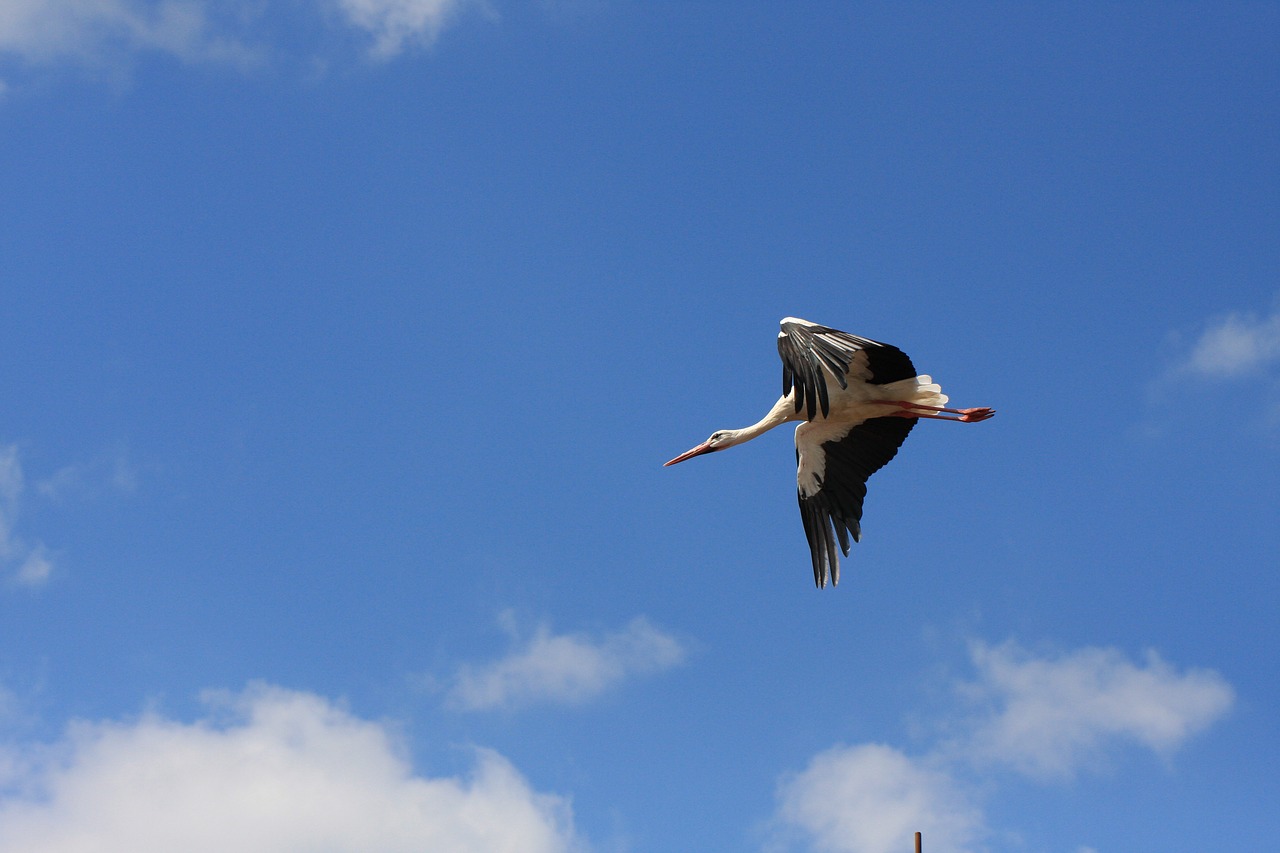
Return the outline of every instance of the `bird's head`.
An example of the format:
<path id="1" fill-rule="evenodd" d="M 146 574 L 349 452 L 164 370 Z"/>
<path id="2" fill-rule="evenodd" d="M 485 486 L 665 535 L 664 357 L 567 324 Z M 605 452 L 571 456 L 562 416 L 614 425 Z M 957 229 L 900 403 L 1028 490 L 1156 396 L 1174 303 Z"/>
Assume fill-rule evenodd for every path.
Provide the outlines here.
<path id="1" fill-rule="evenodd" d="M 721 430 L 714 433 L 705 441 L 665 463 L 664 467 L 672 465 L 700 455 L 724 449 L 739 443 L 735 440 L 739 431 L 733 430 Z"/>

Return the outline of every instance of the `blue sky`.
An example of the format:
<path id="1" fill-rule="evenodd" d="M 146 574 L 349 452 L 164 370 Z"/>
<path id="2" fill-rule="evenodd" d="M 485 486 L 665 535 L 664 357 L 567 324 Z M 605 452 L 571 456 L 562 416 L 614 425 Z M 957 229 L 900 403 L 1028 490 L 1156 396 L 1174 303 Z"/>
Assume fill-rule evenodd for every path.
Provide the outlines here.
<path id="1" fill-rule="evenodd" d="M 5 0 L 0 6 L 0 571 L 0 851 L 728 851 L 878 853 L 909 850 L 918 829 L 929 853 L 1257 850 L 1280 834 L 1280 689 L 1276 509 L 1280 488 L 1280 12 L 1274 4 L 1085 4 L 639 3 L 622 0 L 329 0 L 310 4 L 251 0 Z M 790 314 L 898 345 L 960 405 L 994 405 L 1000 416 L 977 427 L 924 421 L 870 486 L 862 532 L 837 589 L 814 590 L 796 499 L 789 432 L 667 470 L 660 464 L 718 429 L 756 422 L 778 395 L 777 321 Z"/>

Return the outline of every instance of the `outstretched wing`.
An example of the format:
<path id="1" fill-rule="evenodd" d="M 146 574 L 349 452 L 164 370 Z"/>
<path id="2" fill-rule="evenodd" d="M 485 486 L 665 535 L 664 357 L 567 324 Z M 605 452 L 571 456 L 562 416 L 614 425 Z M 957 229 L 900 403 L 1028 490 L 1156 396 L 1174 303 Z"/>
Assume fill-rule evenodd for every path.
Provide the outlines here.
<path id="1" fill-rule="evenodd" d="M 812 422 L 820 406 L 824 418 L 829 414 L 828 376 L 834 378 L 842 388 L 848 388 L 849 377 L 873 384 L 884 384 L 916 376 L 915 370 L 908 357 L 896 347 L 789 316 L 782 320 L 777 345 L 783 365 L 782 393 L 785 397 L 795 387 L 795 412 L 806 409 L 806 418 Z"/>
<path id="2" fill-rule="evenodd" d="M 801 425 L 796 431 L 800 512 L 811 553 L 815 582 L 820 589 L 829 578 L 834 586 L 839 580 L 839 557 L 836 543 L 846 557 L 850 551 L 850 539 L 860 541 L 860 526 L 867 479 L 893 458 L 916 422 L 915 418 L 883 417 L 868 420 L 852 426 L 844 434 L 829 438 L 831 431 L 813 423 Z"/>

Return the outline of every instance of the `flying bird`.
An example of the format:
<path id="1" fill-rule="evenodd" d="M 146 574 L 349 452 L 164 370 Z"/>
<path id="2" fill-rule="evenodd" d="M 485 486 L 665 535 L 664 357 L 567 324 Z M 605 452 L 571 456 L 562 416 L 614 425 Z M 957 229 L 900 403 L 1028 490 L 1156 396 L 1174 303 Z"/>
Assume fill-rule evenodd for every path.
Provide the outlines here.
<path id="1" fill-rule="evenodd" d="M 802 420 L 795 432 L 799 508 L 811 553 L 815 583 L 819 588 L 838 583 L 840 565 L 835 543 L 846 557 L 850 553 L 849 540 L 860 541 L 862 511 L 867 479 L 892 459 L 919 418 L 975 423 L 991 418 L 996 411 L 986 407 L 959 409 L 945 407 L 949 400 L 929 375 L 918 375 L 909 357 L 897 347 L 792 317 L 782 319 L 777 343 L 783 365 L 782 396 L 763 419 L 749 427 L 716 431 L 707 440 L 664 464 L 669 466 L 694 457 L 742 444 L 784 423 Z"/>

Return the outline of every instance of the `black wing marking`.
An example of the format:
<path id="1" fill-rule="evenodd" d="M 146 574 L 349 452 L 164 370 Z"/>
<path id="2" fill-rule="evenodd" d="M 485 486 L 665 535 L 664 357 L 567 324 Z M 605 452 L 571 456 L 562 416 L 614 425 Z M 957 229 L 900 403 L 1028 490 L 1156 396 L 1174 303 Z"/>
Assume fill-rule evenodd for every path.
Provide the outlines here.
<path id="1" fill-rule="evenodd" d="M 916 418 L 886 417 L 871 419 L 855 426 L 843 438 L 823 443 L 820 447 L 826 456 L 822 483 L 817 493 L 807 497 L 799 494 L 799 505 L 806 536 L 810 547 L 816 586 L 824 588 L 829 577 L 834 586 L 839 580 L 839 559 L 836 549 L 837 539 L 841 553 L 848 557 L 851 537 L 854 542 L 860 541 L 860 526 L 867 479 L 892 459 L 916 423 Z"/>
<path id="2" fill-rule="evenodd" d="M 783 363 L 782 393 L 785 397 L 795 387 L 795 412 L 806 409 L 806 420 L 813 420 L 820 406 L 824 418 L 829 414 L 828 374 L 835 377 L 842 388 L 848 388 L 847 375 L 862 353 L 873 384 L 884 384 L 916 376 L 916 372 L 908 357 L 895 347 L 831 328 L 790 318 L 782 321 L 778 341 L 779 353 Z"/>

